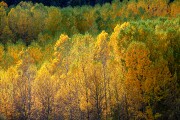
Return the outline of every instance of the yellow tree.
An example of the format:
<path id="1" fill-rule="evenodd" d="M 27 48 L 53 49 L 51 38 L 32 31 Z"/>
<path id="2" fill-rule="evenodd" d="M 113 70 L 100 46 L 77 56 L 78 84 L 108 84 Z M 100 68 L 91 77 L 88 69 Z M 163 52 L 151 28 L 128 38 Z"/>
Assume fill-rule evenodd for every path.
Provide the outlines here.
<path id="1" fill-rule="evenodd" d="M 54 98 L 56 94 L 56 85 L 57 83 L 55 79 L 53 79 L 53 76 L 50 71 L 51 71 L 51 64 L 47 62 L 45 62 L 38 71 L 36 77 L 33 87 L 34 87 L 33 93 L 35 94 L 36 106 L 38 111 L 38 119 L 51 119 L 53 118 L 53 114 L 52 113 L 54 109 L 53 110 L 54 104 Z"/>
<path id="2" fill-rule="evenodd" d="M 36 43 L 32 43 L 28 48 L 29 55 L 34 59 L 34 61 L 36 64 L 41 63 L 43 54 L 42 53 L 41 47 Z"/>
<path id="3" fill-rule="evenodd" d="M 32 83 L 35 75 L 36 69 L 33 65 L 32 67 L 32 60 L 25 52 L 22 52 L 21 56 L 20 54 L 21 61 L 20 59 L 16 65 L 9 68 L 7 70 L 1 77 L 1 78 L 4 82 L 2 94 L 4 94 L 1 96 L 5 96 L 3 101 L 4 101 L 2 106 L 7 108 L 8 112 L 5 112 L 5 114 L 9 119 L 13 118 L 14 119 L 30 119 L 32 118 L 31 113 L 32 112 L 31 109 L 33 101 L 32 100 Z M 6 94 L 4 93 L 6 90 Z M 4 110 L 3 107 L 2 110 Z"/>
<path id="4" fill-rule="evenodd" d="M 2 63 L 6 64 L 2 67 L 7 68 L 12 65 L 15 65 L 20 59 L 19 53 L 25 48 L 24 44 L 20 43 L 15 44 L 17 45 L 11 44 L 7 44 L 7 49 L 6 47 L 7 51 L 5 54 L 5 59 L 7 60 Z"/>
<path id="5" fill-rule="evenodd" d="M 104 114 L 103 116 L 104 109 L 105 109 L 107 108 L 103 106 L 105 105 L 107 101 L 105 100 L 104 85 L 103 83 L 104 81 L 102 73 L 103 73 L 101 64 L 97 63 L 90 66 L 91 71 L 89 77 L 88 75 L 88 79 L 91 80 L 89 85 L 88 83 L 88 87 L 90 90 L 90 100 L 92 100 L 92 102 L 91 103 L 94 108 L 94 114 L 92 118 L 92 119 L 96 119 L 99 120 L 104 119 Z M 106 117 L 106 114 L 105 115 Z"/>
<path id="6" fill-rule="evenodd" d="M 17 67 L 18 75 L 17 83 L 19 86 L 19 88 L 17 88 L 18 94 L 16 97 L 17 97 L 17 101 L 16 106 L 17 111 L 19 111 L 19 119 L 31 119 L 32 117 L 32 108 L 33 104 L 32 97 L 33 99 L 32 89 L 32 85 L 34 81 L 36 73 L 36 67 L 33 65 L 34 61 L 30 56 L 28 52 L 25 50 L 20 53 L 20 59 L 17 64 L 16 67 Z"/>
<path id="7" fill-rule="evenodd" d="M 54 56 L 57 61 L 62 68 L 65 75 L 66 73 L 66 76 L 69 70 L 69 66 L 70 64 L 69 61 L 70 63 L 68 56 L 70 52 L 71 44 L 71 39 L 67 36 L 69 35 L 61 34 L 54 47 Z"/>
<path id="8" fill-rule="evenodd" d="M 81 113 L 85 113 L 85 115 L 83 115 L 83 119 L 87 119 L 88 120 L 92 119 L 93 104 L 91 96 L 91 90 L 89 87 L 90 84 L 92 84 L 91 80 L 87 78 L 89 78 L 90 74 L 93 71 L 89 68 L 91 68 L 93 64 L 93 54 L 92 54 L 94 51 L 94 39 L 91 35 L 87 34 L 85 35 L 76 35 L 72 38 L 74 42 L 71 52 L 70 56 L 72 56 L 73 61 L 71 65 L 71 73 L 73 77 L 76 81 L 78 89 L 77 92 L 79 92 L 78 94 L 78 98 L 80 102 L 79 105 L 81 112 Z"/>
<path id="9" fill-rule="evenodd" d="M 128 113 L 128 117 L 133 118 L 133 117 L 137 119 L 145 118 L 145 115 L 143 114 L 145 111 L 145 107 L 143 99 L 144 94 L 143 85 L 146 80 L 147 71 L 148 71 L 151 64 L 151 62 L 149 59 L 150 52 L 149 51 L 145 44 L 140 42 L 132 42 L 129 46 L 126 51 L 126 55 L 125 60 L 127 70 L 125 84 L 125 91 L 127 95 L 127 101 Z"/>
<path id="10" fill-rule="evenodd" d="M 109 106 L 109 103 L 110 93 L 111 95 L 110 90 L 110 82 L 108 77 L 107 62 L 109 58 L 109 54 L 108 41 L 109 37 L 108 39 L 108 33 L 107 33 L 104 31 L 102 31 L 97 37 L 97 42 L 95 44 L 95 51 L 94 60 L 101 63 L 102 64 L 103 78 L 104 82 L 103 83 L 104 87 L 105 103 L 105 119 L 108 119 L 108 115 L 110 111 L 108 110 Z"/>
<path id="11" fill-rule="evenodd" d="M 112 72 L 111 71 L 110 76 L 112 83 L 113 88 L 112 91 L 113 91 L 112 102 L 113 109 L 117 111 L 113 113 L 115 114 L 113 115 L 117 114 L 117 116 L 113 116 L 117 119 L 128 119 L 127 110 L 127 97 L 126 97 L 124 81 L 126 78 L 126 74 L 125 76 L 126 71 L 125 58 L 126 54 L 126 50 L 131 40 L 131 35 L 126 33 L 125 35 L 124 32 L 124 31 L 129 28 L 130 24 L 129 22 L 126 22 L 121 25 L 118 24 L 114 29 L 114 32 L 111 34 L 110 39 L 109 45 L 110 51 L 110 55 L 111 59 L 109 65 L 110 68 L 109 69 L 114 72 Z"/>
<path id="12" fill-rule="evenodd" d="M 39 119 L 48 119 L 53 118 L 56 116 L 61 118 L 61 117 L 65 116 L 66 118 L 70 117 L 71 119 L 72 111 L 70 114 L 70 103 L 73 98 L 74 97 L 68 94 L 73 94 L 70 88 L 73 88 L 70 84 L 72 83 L 68 81 L 69 79 L 69 74 L 68 76 L 69 68 L 69 62 L 68 55 L 70 48 L 70 40 L 68 36 L 63 34 L 62 34 L 59 39 L 56 43 L 54 47 L 54 55 L 52 58 L 51 62 L 45 62 L 41 67 L 36 77 L 35 88 L 36 88 L 35 92 L 38 103 L 39 108 Z M 58 115 L 57 112 L 62 112 L 60 108 L 56 107 L 55 106 L 55 105 L 61 107 L 65 109 L 61 115 Z M 69 105 L 64 105 L 64 103 L 69 103 Z"/>
<path id="13" fill-rule="evenodd" d="M 4 116 L 9 119 L 18 119 L 18 113 L 19 115 L 18 110 L 17 112 L 15 105 L 16 107 L 16 100 L 17 102 L 16 96 L 18 95 L 17 90 L 18 86 L 17 82 L 18 74 L 16 67 L 10 67 L 7 71 L 1 70 L 0 73 L 0 88 L 1 86 L 0 93 L 0 113 Z"/>

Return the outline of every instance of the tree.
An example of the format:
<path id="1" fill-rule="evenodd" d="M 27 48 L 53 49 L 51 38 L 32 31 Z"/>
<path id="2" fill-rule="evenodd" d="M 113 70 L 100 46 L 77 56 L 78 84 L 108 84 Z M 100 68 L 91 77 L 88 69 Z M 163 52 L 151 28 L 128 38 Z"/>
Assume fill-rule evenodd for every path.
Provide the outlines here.
<path id="1" fill-rule="evenodd" d="M 92 90 L 89 86 L 92 84 L 91 79 L 88 78 L 90 77 L 92 70 L 89 68 L 92 68 L 93 62 L 93 54 L 92 54 L 94 51 L 94 39 L 91 35 L 87 34 L 83 35 L 74 35 L 72 39 L 73 39 L 74 43 L 72 48 L 70 56 L 72 56 L 73 62 L 72 62 L 70 70 L 74 80 L 76 80 L 76 89 L 78 94 L 79 106 L 81 114 L 81 119 L 85 119 L 89 120 L 94 118 L 94 111 L 93 104 L 94 106 L 94 101 L 92 97 Z"/>
<path id="2" fill-rule="evenodd" d="M 71 44 L 71 39 L 67 36 L 69 35 L 61 34 L 58 41 L 56 43 L 54 47 L 55 53 L 54 52 L 55 58 L 59 63 L 58 64 L 62 67 L 64 74 L 65 72 L 66 76 L 69 70 L 69 65 L 70 65 L 68 56 L 70 52 Z"/>
<path id="3" fill-rule="evenodd" d="M 32 31 L 29 31 L 33 33 L 31 33 L 34 37 L 34 39 L 37 39 L 39 34 L 45 30 L 46 22 L 45 23 L 47 16 L 48 18 L 48 11 L 43 4 L 36 4 L 30 8 L 31 13 L 33 18 L 32 19 L 34 20 L 31 27 L 33 28 Z"/>
<path id="4" fill-rule="evenodd" d="M 104 119 L 107 119 L 108 113 L 108 95 L 111 93 L 107 93 L 110 91 L 108 91 L 109 87 L 108 89 L 109 83 L 107 73 L 107 60 L 109 56 L 108 45 L 108 34 L 104 31 L 102 31 L 100 35 L 98 35 L 96 44 L 95 45 L 95 58 L 94 60 L 100 61 L 100 63 L 102 64 L 103 74 L 102 72 L 103 76 L 104 83 L 103 81 L 105 96 L 105 114 L 106 118 Z"/>
<path id="5" fill-rule="evenodd" d="M 180 104 L 176 101 L 179 98 L 175 97 L 178 95 L 177 91 L 177 80 L 176 75 L 174 76 L 172 76 L 169 70 L 167 63 L 168 62 L 161 57 L 155 61 L 151 67 L 147 74 L 147 79 L 144 84 L 145 97 L 144 99 L 147 103 L 149 108 L 151 109 L 153 118 L 155 119 L 159 118 L 166 119 L 174 119 L 177 117 L 178 117 L 175 112 L 177 110 L 175 109 L 170 107 L 175 103 L 175 100 L 177 103 L 175 104 Z M 162 111 L 162 107 L 163 105 L 163 109 Z M 172 109 L 174 110 L 169 110 Z M 170 111 L 172 112 L 168 112 L 169 111 Z M 168 115 L 166 114 L 168 113 Z"/>
<path id="6" fill-rule="evenodd" d="M 56 94 L 57 91 L 55 85 L 57 84 L 55 80 L 49 70 L 52 68 L 49 68 L 50 64 L 48 63 L 44 63 L 40 69 L 39 71 L 38 69 L 37 75 L 34 84 L 33 88 L 34 86 L 35 90 L 34 88 L 34 93 L 36 97 L 36 99 L 35 97 L 37 104 L 39 113 L 38 114 L 38 119 L 52 119 L 53 117 L 54 103 L 54 98 Z"/>
<path id="7" fill-rule="evenodd" d="M 151 63 L 151 62 L 149 59 L 149 55 L 150 53 L 148 49 L 144 43 L 138 42 L 132 42 L 127 49 L 126 54 L 125 61 L 127 69 L 125 84 L 126 86 L 125 91 L 127 95 L 128 109 L 128 117 L 133 118 L 133 116 L 138 119 L 146 118 L 144 117 L 146 116 L 142 114 L 145 112 L 145 107 L 143 99 L 144 94 L 143 85 L 144 81 L 146 81 L 147 76 L 147 72 Z"/>
<path id="8" fill-rule="evenodd" d="M 18 87 L 16 83 L 17 83 L 18 74 L 16 69 L 15 67 L 11 67 L 6 71 L 5 71 L 1 69 L 0 74 L 0 88 L 1 86 L 0 93 L 0 113 L 7 118 L 11 119 L 15 119 L 17 118 L 18 120 L 18 113 L 15 109 L 15 104 L 17 103 L 15 103 L 17 99 L 16 100 L 17 90 L 16 92 L 17 87 Z"/>
<path id="9" fill-rule="evenodd" d="M 42 55 L 43 57 L 41 47 L 37 44 L 36 43 L 32 43 L 28 48 L 28 52 L 30 56 L 31 56 L 36 64 L 41 63 L 42 59 Z"/>
<path id="10" fill-rule="evenodd" d="M 17 88 L 18 94 L 16 97 L 17 97 L 16 109 L 19 113 L 19 115 L 18 119 L 32 119 L 32 112 L 33 100 L 32 85 L 35 78 L 36 72 L 36 67 L 34 66 L 33 65 L 34 60 L 32 59 L 27 51 L 22 51 L 20 54 L 20 60 L 17 64 L 17 68 L 18 74 L 17 83 L 19 86 L 19 88 Z"/>
<path id="11" fill-rule="evenodd" d="M 7 24 L 7 19 L 6 12 L 4 7 L 0 6 L 0 37 L 2 34 L 3 30 Z"/>
<path id="12" fill-rule="evenodd" d="M 45 29 L 51 32 L 53 33 L 51 34 L 54 34 L 60 30 L 61 29 L 60 22 L 61 24 L 61 20 L 62 18 L 60 9 L 54 7 L 50 7 L 48 10 L 48 15 L 45 20 Z"/>
<path id="13" fill-rule="evenodd" d="M 9 42 L 14 42 L 14 38 L 15 40 L 14 35 L 8 26 L 5 26 L 2 32 L 2 35 L 0 37 L 2 44 L 5 44 Z"/>
<path id="14" fill-rule="evenodd" d="M 6 49 L 7 51 L 4 57 L 5 57 L 6 61 L 3 62 L 6 66 L 3 67 L 7 68 L 12 65 L 15 65 L 20 59 L 19 53 L 24 49 L 25 49 L 25 48 L 24 44 L 20 43 L 18 43 L 15 45 L 11 43 L 9 45 L 8 43 Z"/>

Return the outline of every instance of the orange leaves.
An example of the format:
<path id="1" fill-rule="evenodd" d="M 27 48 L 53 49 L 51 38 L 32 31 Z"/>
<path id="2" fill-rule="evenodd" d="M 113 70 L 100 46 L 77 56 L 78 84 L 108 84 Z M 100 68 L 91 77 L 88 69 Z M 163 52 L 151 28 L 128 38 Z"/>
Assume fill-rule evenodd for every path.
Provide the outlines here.
<path id="1" fill-rule="evenodd" d="M 137 3 L 135 2 L 129 2 L 127 6 L 127 11 L 128 9 L 131 13 L 131 10 L 134 14 L 138 14 L 138 10 Z"/>
<path id="2" fill-rule="evenodd" d="M 7 2 L 6 4 L 3 0 L 1 3 L 0 1 L 0 6 L 6 7 L 7 8 L 8 7 Z"/>
<path id="3" fill-rule="evenodd" d="M 116 25 L 113 34 L 103 31 L 97 36 L 76 34 L 70 38 L 65 34 L 61 34 L 57 41 L 49 41 L 51 38 L 48 32 L 42 32 L 39 36 L 41 46 L 37 43 L 33 43 L 27 47 L 22 44 L 17 43 L 14 45 L 8 43 L 5 47 L 0 45 L 0 61 L 3 61 L 8 68 L 4 70 L 0 70 L 0 108 L 0 112 L 8 112 L 6 116 L 8 117 L 13 114 L 20 118 L 20 111 L 26 112 L 39 119 L 60 119 L 70 119 L 71 116 L 74 119 L 106 119 L 131 119 L 154 119 L 163 108 L 164 111 L 164 105 L 170 103 L 166 111 L 170 112 L 169 107 L 175 95 L 174 92 L 178 92 L 176 87 L 178 76 L 178 43 L 178 27 L 179 19 L 171 20 L 161 19 L 163 20 L 155 20 L 127 22 Z M 33 108 L 27 112 L 28 105 Z M 43 45 L 42 42 L 47 42 Z M 23 107 L 25 106 L 25 111 Z"/>
<path id="4" fill-rule="evenodd" d="M 43 56 L 42 52 L 41 47 L 36 44 L 32 44 L 29 48 L 28 46 L 28 52 L 29 54 L 35 61 L 37 63 L 41 61 Z"/>
<path id="5" fill-rule="evenodd" d="M 149 57 L 148 59 L 150 53 L 148 49 L 146 48 L 145 44 L 138 42 L 132 42 L 127 49 L 125 61 L 126 61 L 126 65 L 129 69 L 130 68 L 137 70 L 138 73 L 140 74 L 144 73 L 144 72 L 146 68 L 146 66 L 149 66 L 151 62 L 150 63 Z"/>
<path id="6" fill-rule="evenodd" d="M 19 53 L 26 47 L 22 44 L 16 44 L 16 46 L 12 44 L 9 44 L 7 48 L 7 54 L 10 58 L 10 61 L 7 61 L 12 64 L 13 63 L 13 64 L 17 63 L 20 59 Z M 11 60 L 12 62 L 12 63 L 10 62 Z"/>
<path id="7" fill-rule="evenodd" d="M 174 17 L 178 16 L 178 15 L 180 12 L 180 7 L 179 9 L 180 3 L 178 0 L 174 1 L 174 2 L 170 4 L 171 12 L 170 10 L 170 15 Z"/>

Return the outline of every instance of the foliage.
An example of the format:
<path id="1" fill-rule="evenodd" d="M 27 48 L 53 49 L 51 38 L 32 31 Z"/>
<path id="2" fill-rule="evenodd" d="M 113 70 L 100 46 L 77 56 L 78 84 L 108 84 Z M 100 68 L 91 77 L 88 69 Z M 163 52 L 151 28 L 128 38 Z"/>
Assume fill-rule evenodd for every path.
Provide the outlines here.
<path id="1" fill-rule="evenodd" d="M 49 7 L 36 3 L 21 2 L 16 6 L 9 8 L 4 2 L 0 3 L 0 100 L 0 119 L 34 120 L 38 119 L 47 120 L 59 119 L 72 120 L 102 120 L 137 120 L 153 120 L 157 119 L 170 120 L 176 120 L 180 119 L 180 69 L 179 65 L 180 31 L 180 18 L 178 15 L 178 1 L 169 3 L 165 0 L 158 0 L 159 7 L 151 1 L 145 0 L 139 1 L 131 0 L 130 2 L 126 1 L 123 2 L 115 1 L 111 4 L 97 5 L 93 7 L 89 6 L 60 8 L 56 7 Z"/>

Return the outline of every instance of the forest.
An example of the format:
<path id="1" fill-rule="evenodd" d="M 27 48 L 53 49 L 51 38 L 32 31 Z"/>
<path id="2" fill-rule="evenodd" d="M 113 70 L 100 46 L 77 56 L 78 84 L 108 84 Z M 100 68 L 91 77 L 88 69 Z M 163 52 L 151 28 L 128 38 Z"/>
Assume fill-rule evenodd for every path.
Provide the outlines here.
<path id="1" fill-rule="evenodd" d="M 97 0 L 94 5 L 88 4 L 77 4 L 74 6 L 64 4 L 65 8 L 60 5 L 46 4 L 40 1 L 24 2 L 23 1 L 13 5 L 7 0 L 0 2 L 0 120 L 180 120 L 180 0 L 171 0 L 114 0 L 108 3 L 104 3 L 109 0 Z M 79 0 L 80 3 L 84 0 Z"/>

